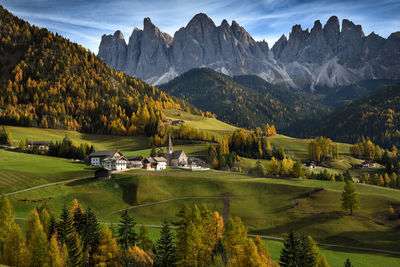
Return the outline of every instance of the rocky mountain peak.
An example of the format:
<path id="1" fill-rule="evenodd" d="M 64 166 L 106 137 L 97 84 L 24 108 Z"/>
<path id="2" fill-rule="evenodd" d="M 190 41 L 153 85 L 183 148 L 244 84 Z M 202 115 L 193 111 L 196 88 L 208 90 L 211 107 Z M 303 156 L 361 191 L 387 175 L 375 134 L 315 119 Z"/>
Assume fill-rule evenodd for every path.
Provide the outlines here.
<path id="1" fill-rule="evenodd" d="M 116 30 L 113 36 L 114 36 L 114 38 L 122 39 L 125 40 L 123 33 L 121 31 L 117 30 L 117 32 Z"/>
<path id="2" fill-rule="evenodd" d="M 362 37 L 364 37 L 365 36 L 361 25 L 355 25 L 352 21 L 345 19 L 343 19 L 342 24 L 342 33 L 351 32 L 352 32 L 361 36 Z"/>
<path id="3" fill-rule="evenodd" d="M 286 86 L 298 89 L 305 88 L 313 89 L 317 86 L 341 86 L 356 82 L 362 79 L 389 78 L 400 78 L 400 32 L 391 34 L 387 40 L 373 33 L 365 37 L 361 26 L 346 19 L 342 20 L 342 30 L 337 16 L 331 16 L 323 27 L 321 21 L 316 20 L 311 30 L 304 29 L 298 24 L 293 26 L 288 38 L 283 34 L 270 50 L 266 41 L 255 41 L 249 33 L 234 20 L 230 24 L 224 19 L 218 27 L 205 13 L 199 13 L 190 20 L 186 27 L 182 27 L 175 33 L 173 38 L 167 34 L 162 32 L 151 22 L 150 18 L 145 18 L 143 22 L 143 30 L 134 29 L 127 45 L 121 32 L 117 31 L 112 35 L 103 35 L 98 54 L 109 65 L 154 84 L 164 83 L 192 68 L 208 67 L 228 75 L 255 74 L 272 83 L 285 82 Z"/>

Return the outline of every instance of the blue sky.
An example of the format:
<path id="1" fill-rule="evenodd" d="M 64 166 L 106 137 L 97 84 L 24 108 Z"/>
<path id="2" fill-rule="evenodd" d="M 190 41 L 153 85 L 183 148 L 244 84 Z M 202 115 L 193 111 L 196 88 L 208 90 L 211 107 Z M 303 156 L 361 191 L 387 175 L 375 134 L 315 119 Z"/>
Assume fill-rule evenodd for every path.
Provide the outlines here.
<path id="1" fill-rule="evenodd" d="M 134 27 L 142 28 L 143 18 L 150 17 L 155 25 L 163 31 L 173 35 L 180 27 L 185 26 L 194 15 L 200 12 L 206 13 L 218 26 L 224 18 L 230 23 L 234 19 L 241 25 L 257 40 L 265 39 L 271 47 L 282 34 L 288 34 L 294 24 L 301 24 L 303 28 L 311 28 L 315 20 L 319 19 L 323 25 L 331 15 L 337 15 L 340 21 L 345 18 L 352 20 L 355 24 L 361 24 L 366 35 L 373 31 L 386 38 L 391 32 L 400 31 L 400 0 L 366 0 L 362 1 L 350 0 L 312 0 L 308 1 L 288 0 L 171 0 L 65 0 L 0 0 L 0 4 L 16 15 L 36 25 L 58 33 L 80 44 L 96 53 L 103 34 L 109 34 L 121 29 L 127 41 Z"/>

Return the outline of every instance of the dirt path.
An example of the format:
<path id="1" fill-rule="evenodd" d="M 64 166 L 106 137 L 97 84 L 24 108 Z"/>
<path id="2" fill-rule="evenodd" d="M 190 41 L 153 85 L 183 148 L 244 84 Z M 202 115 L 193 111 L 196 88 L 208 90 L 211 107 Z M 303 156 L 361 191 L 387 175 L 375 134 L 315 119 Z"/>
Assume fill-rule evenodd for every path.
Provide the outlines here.
<path id="1" fill-rule="evenodd" d="M 182 197 L 167 199 L 154 202 L 146 203 L 141 204 L 118 210 L 106 214 L 113 214 L 121 212 L 127 210 L 129 210 L 141 207 L 154 205 L 166 203 L 179 200 L 201 199 L 223 199 L 224 201 L 224 214 L 225 212 L 225 204 L 227 199 L 228 201 L 227 211 L 228 213 L 229 205 L 229 199 L 237 196 L 230 194 L 226 194 L 228 195 L 216 196 L 195 196 L 189 197 L 191 196 L 186 197 Z"/>
<path id="2" fill-rule="evenodd" d="M 88 179 L 88 177 L 84 178 L 75 178 L 73 179 L 56 182 L 45 184 L 28 188 L 21 190 L 16 191 L 4 194 L 7 196 L 16 194 L 28 191 L 37 189 L 42 188 L 59 184 L 67 183 L 76 181 L 86 179 Z M 0 196 L 1 198 L 1 194 Z"/>

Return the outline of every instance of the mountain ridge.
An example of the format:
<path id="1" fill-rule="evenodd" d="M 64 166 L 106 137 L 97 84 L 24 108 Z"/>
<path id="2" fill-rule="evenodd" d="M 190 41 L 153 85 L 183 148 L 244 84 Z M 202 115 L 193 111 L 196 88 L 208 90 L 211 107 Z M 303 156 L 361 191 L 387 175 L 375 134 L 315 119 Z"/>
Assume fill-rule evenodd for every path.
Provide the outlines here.
<path id="1" fill-rule="evenodd" d="M 164 83 L 193 68 L 208 67 L 229 76 L 254 74 L 273 84 L 283 84 L 290 88 L 312 90 L 323 86 L 328 87 L 345 86 L 361 80 L 372 79 L 400 79 L 400 32 L 392 33 L 386 40 L 373 32 L 366 37 L 361 26 L 343 18 L 341 29 L 338 17 L 332 16 L 323 27 L 319 20 L 315 21 L 313 28 L 303 30 L 300 24 L 294 25 L 288 37 L 284 35 L 270 48 L 266 41 L 257 41 L 241 26 L 234 19 L 230 25 L 225 19 L 217 26 L 205 13 L 199 13 L 192 18 L 187 25 L 176 31 L 173 37 L 163 32 L 152 23 L 150 18 L 145 18 L 143 24 L 143 30 L 135 28 L 127 43 L 118 31 L 113 35 L 103 35 L 99 48 L 99 57 L 112 67 L 156 85 Z"/>
<path id="2" fill-rule="evenodd" d="M 296 125 L 300 127 L 306 120 L 308 125 L 313 121 L 318 121 L 323 115 L 328 113 L 329 109 L 309 99 L 301 94 L 301 92 L 294 92 L 287 88 L 271 84 L 257 76 L 251 75 L 244 75 L 231 77 L 208 68 L 195 68 L 186 72 L 167 83 L 159 86 L 160 89 L 173 96 L 183 99 L 187 102 L 202 110 L 207 110 L 217 115 L 218 118 L 226 122 L 239 126 L 248 128 L 263 127 L 267 123 L 275 125 L 280 133 L 290 134 L 294 134 L 294 131 L 288 132 L 287 129 Z"/>

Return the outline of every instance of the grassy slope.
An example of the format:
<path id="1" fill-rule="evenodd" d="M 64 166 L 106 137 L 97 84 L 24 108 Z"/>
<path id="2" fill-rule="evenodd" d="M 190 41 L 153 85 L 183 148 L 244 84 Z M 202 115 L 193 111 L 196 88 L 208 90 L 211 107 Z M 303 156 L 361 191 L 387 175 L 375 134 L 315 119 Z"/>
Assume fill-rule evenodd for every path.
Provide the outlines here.
<path id="1" fill-rule="evenodd" d="M 187 125 L 197 129 L 200 129 L 221 134 L 228 134 L 234 131 L 239 128 L 223 122 L 216 119 L 203 117 L 191 114 L 183 111 L 175 110 L 164 110 L 165 116 L 173 120 L 177 120 L 181 119 L 184 120 Z"/>
<path id="2" fill-rule="evenodd" d="M 93 169 L 66 159 L 35 155 L 12 152 L 0 150 L 0 193 L 13 191 L 43 184 L 82 177 L 89 177 L 93 176 Z"/>
<path id="3" fill-rule="evenodd" d="M 289 229 L 294 229 L 311 235 L 321 242 L 363 247 L 371 247 L 394 250 L 398 250 L 400 244 L 392 227 L 379 225 L 366 217 L 385 218 L 382 210 L 390 205 L 400 206 L 400 192 L 390 189 L 357 185 L 361 200 L 361 210 L 354 216 L 347 216 L 340 209 L 340 194 L 343 189 L 343 183 L 308 180 L 295 181 L 279 179 L 248 179 L 245 175 L 213 171 L 197 173 L 173 170 L 162 173 L 148 173 L 141 171 L 135 171 L 118 175 L 116 181 L 95 181 L 91 179 L 43 188 L 10 196 L 18 217 L 26 217 L 28 213 L 37 203 L 20 201 L 21 199 L 36 200 L 43 198 L 54 197 L 46 202 L 58 214 L 64 203 L 69 202 L 76 197 L 86 207 L 91 206 L 103 221 L 117 222 L 120 214 L 112 212 L 134 205 L 155 202 L 163 200 L 186 197 L 188 199 L 180 199 L 148 206 L 139 207 L 130 211 L 135 217 L 138 223 L 161 224 L 164 219 L 171 220 L 175 219 L 175 215 L 184 204 L 205 203 L 212 209 L 223 211 L 224 200 L 217 198 L 206 198 L 220 196 L 227 193 L 233 194 L 237 197 L 230 200 L 229 216 L 240 216 L 244 221 L 252 233 L 284 237 Z M 322 186 L 326 189 L 310 198 L 308 194 L 310 188 Z M 298 207 L 290 208 L 295 198 L 299 203 Z"/>

